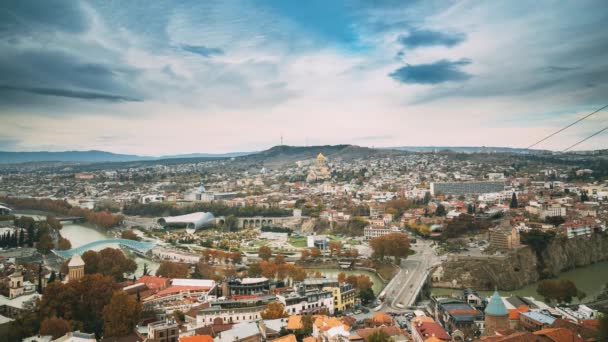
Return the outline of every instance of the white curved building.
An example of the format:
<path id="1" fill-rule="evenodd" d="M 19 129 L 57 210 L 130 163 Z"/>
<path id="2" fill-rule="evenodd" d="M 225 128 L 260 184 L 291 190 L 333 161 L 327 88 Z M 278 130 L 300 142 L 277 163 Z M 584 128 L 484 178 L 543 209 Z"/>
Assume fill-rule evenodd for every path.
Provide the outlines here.
<path id="1" fill-rule="evenodd" d="M 198 213 L 193 213 L 179 216 L 165 217 L 159 219 L 158 222 L 162 227 L 171 226 L 183 226 L 189 229 L 193 229 L 195 230 L 210 226 L 212 225 L 215 219 L 212 213 L 206 212 L 196 212 Z"/>

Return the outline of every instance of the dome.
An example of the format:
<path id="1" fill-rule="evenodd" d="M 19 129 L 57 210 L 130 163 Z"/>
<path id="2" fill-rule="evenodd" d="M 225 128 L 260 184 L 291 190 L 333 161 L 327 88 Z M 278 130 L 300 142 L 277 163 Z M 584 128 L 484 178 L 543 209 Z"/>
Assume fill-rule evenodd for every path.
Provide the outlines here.
<path id="1" fill-rule="evenodd" d="M 77 267 L 84 266 L 85 264 L 82 258 L 79 254 L 75 253 L 70 260 L 68 264 L 68 267 Z"/>
<path id="2" fill-rule="evenodd" d="M 500 296 L 496 290 L 490 299 L 489 303 L 485 310 L 486 315 L 497 316 L 508 316 L 509 313 Z"/>

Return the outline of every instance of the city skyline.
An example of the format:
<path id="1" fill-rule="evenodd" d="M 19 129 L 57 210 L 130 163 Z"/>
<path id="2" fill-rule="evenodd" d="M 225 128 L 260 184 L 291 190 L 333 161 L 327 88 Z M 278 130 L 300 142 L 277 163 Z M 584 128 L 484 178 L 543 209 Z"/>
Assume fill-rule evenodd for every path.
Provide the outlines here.
<path id="1" fill-rule="evenodd" d="M 346 144 L 381 147 L 406 146 L 503 146 L 523 148 L 607 104 L 608 40 L 603 27 L 608 11 L 599 1 L 562 3 L 538 2 L 530 6 L 515 2 L 373 1 L 292 2 L 266 1 L 100 2 L 7 2 L 0 6 L 0 75 L 0 151 L 35 151 L 96 150 L 143 155 L 260 151 L 283 142 L 288 145 L 323 145 Z M 608 113 L 601 112 L 534 147 L 560 151 L 607 125 Z M 576 147 L 576 151 L 608 147 L 608 136 L 604 132 Z"/>

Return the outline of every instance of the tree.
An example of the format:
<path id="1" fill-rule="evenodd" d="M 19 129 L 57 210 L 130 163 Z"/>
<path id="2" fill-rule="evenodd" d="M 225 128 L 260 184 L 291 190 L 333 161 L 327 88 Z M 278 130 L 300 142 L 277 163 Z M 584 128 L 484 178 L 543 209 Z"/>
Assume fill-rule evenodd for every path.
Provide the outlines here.
<path id="1" fill-rule="evenodd" d="M 335 256 L 333 255 L 340 256 L 342 248 L 342 243 L 339 241 L 330 241 L 328 246 L 330 251 L 330 256 Z"/>
<path id="2" fill-rule="evenodd" d="M 435 215 L 438 216 L 444 216 L 448 213 L 447 212 L 445 208 L 442 204 L 439 204 L 436 209 L 435 211 Z"/>
<path id="3" fill-rule="evenodd" d="M 285 256 L 284 258 L 283 254 L 277 254 L 274 259 L 274 262 L 278 265 L 285 264 Z"/>
<path id="4" fill-rule="evenodd" d="M 278 302 L 274 301 L 276 302 L 270 302 L 267 307 L 267 309 L 261 312 L 261 317 L 264 319 L 275 319 L 284 318 L 289 316 L 285 311 L 285 309 L 282 303 Z"/>
<path id="5" fill-rule="evenodd" d="M 55 271 L 53 270 L 50 275 L 49 278 L 48 282 L 46 283 L 50 283 L 49 284 L 56 280 L 57 276 Z"/>
<path id="6" fill-rule="evenodd" d="M 394 257 L 395 263 L 400 264 L 400 259 L 409 256 L 410 246 L 409 238 L 403 233 L 396 232 L 375 238 L 370 241 L 370 247 L 372 248 L 373 252 L 372 256 L 382 261 L 386 256 L 390 256 Z"/>
<path id="7" fill-rule="evenodd" d="M 575 296 L 580 299 L 585 297 L 584 292 L 578 290 L 576 286 L 572 281 L 565 279 L 545 279 L 540 282 L 537 288 L 537 292 L 548 302 L 555 300 L 558 302 L 563 302 L 570 303 Z"/>
<path id="8" fill-rule="evenodd" d="M 123 232 L 122 230 L 121 237 L 123 239 L 127 239 L 137 241 L 141 240 L 133 230 L 124 230 Z"/>
<path id="9" fill-rule="evenodd" d="M 51 236 L 47 234 L 46 234 L 41 237 L 36 246 L 39 252 L 43 254 L 46 254 L 50 252 L 50 250 L 54 248 L 54 245 L 53 240 Z"/>
<path id="10" fill-rule="evenodd" d="M 124 273 L 132 273 L 136 271 L 137 267 L 136 263 L 132 260 L 126 257 L 122 251 L 112 248 L 106 248 L 98 252 L 90 251 L 83 253 L 82 257 L 85 264 L 85 274 L 102 273 L 100 274 L 111 276 L 118 281 L 124 280 Z"/>
<path id="11" fill-rule="evenodd" d="M 169 278 L 187 278 L 189 275 L 189 269 L 187 265 L 182 263 L 176 263 L 168 261 L 163 261 L 159 266 L 158 270 L 156 272 L 156 276 L 159 276 Z"/>
<path id="12" fill-rule="evenodd" d="M 580 201 L 583 202 L 589 201 L 589 198 L 587 192 L 582 192 L 580 196 Z"/>
<path id="13" fill-rule="evenodd" d="M 102 309 L 110 302 L 113 292 L 120 287 L 111 277 L 102 275 L 98 274 L 87 274 L 78 281 L 71 281 L 66 284 L 58 281 L 55 281 L 47 285 L 45 289 L 39 305 L 39 315 L 40 319 L 55 317 L 64 319 L 71 322 L 72 327 L 79 327 L 82 331 L 93 332 L 100 336 L 103 329 Z"/>
<path id="14" fill-rule="evenodd" d="M 510 208 L 513 209 L 519 208 L 518 207 L 518 200 L 515 192 L 513 192 L 510 204 Z"/>
<path id="15" fill-rule="evenodd" d="M 39 335 L 51 335 L 53 339 L 57 339 L 62 336 L 71 331 L 70 325 L 68 321 L 64 319 L 55 317 L 45 318 L 42 322 L 40 328 Z"/>
<path id="16" fill-rule="evenodd" d="M 365 342 L 390 342 L 392 341 L 390 337 L 384 330 L 378 329 L 377 330 L 370 334 L 365 340 Z"/>
<path id="17" fill-rule="evenodd" d="M 148 268 L 147 263 L 145 263 L 144 262 L 143 271 L 142 275 L 144 276 L 149 275 L 149 271 Z"/>
<path id="18" fill-rule="evenodd" d="M 551 231 L 545 232 L 539 229 L 533 229 L 526 232 L 520 232 L 520 237 L 521 243 L 530 246 L 531 249 L 536 252 L 537 256 L 540 256 L 553 239 L 555 236 L 555 232 Z"/>
<path id="19" fill-rule="evenodd" d="M 310 249 L 310 253 L 312 257 L 312 258 L 316 258 L 320 256 L 321 254 L 321 250 L 319 248 L 315 247 L 314 247 Z"/>
<path id="20" fill-rule="evenodd" d="M 429 203 L 431 199 L 431 195 L 429 191 L 425 192 L 423 200 L 423 204 L 425 204 L 425 205 Z"/>
<path id="21" fill-rule="evenodd" d="M 359 296 L 364 305 L 372 302 L 375 300 L 375 295 L 372 289 L 370 288 L 367 288 L 359 290 Z"/>
<path id="22" fill-rule="evenodd" d="M 56 247 L 60 250 L 67 250 L 71 249 L 71 243 L 68 239 L 64 238 L 61 236 L 59 236 L 58 243 L 58 247 Z"/>
<path id="23" fill-rule="evenodd" d="M 267 246 L 260 246 L 258 250 L 258 257 L 265 261 L 267 261 L 271 258 L 272 254 L 272 250 Z"/>
<path id="24" fill-rule="evenodd" d="M 249 264 L 248 270 L 247 272 L 250 277 L 257 277 L 262 275 L 262 269 L 259 263 L 255 262 L 257 263 L 253 263 Z"/>
<path id="25" fill-rule="evenodd" d="M 130 334 L 139 320 L 141 312 L 141 304 L 134 298 L 128 295 L 125 291 L 120 290 L 114 292 L 108 306 L 107 304 L 103 310 L 104 326 L 104 337 L 123 336 Z"/>
<path id="26" fill-rule="evenodd" d="M 310 258 L 311 254 L 311 252 L 307 249 L 302 249 L 301 252 L 300 260 L 308 260 Z"/>

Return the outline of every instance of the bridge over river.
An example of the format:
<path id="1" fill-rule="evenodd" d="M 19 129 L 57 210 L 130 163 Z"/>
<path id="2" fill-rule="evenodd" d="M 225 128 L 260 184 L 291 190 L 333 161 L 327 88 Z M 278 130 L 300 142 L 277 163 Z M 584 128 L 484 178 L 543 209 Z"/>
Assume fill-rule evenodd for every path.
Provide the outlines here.
<path id="1" fill-rule="evenodd" d="M 59 250 L 53 249 L 52 252 L 58 256 L 65 259 L 71 258 L 75 254 L 81 255 L 85 252 L 89 250 L 93 250 L 101 246 L 108 245 L 113 245 L 117 244 L 124 248 L 130 249 L 138 253 L 144 254 L 154 247 L 156 244 L 156 242 L 148 241 L 139 241 L 124 239 L 114 238 L 116 239 L 107 239 L 95 241 L 86 244 L 79 247 L 66 250 Z"/>

